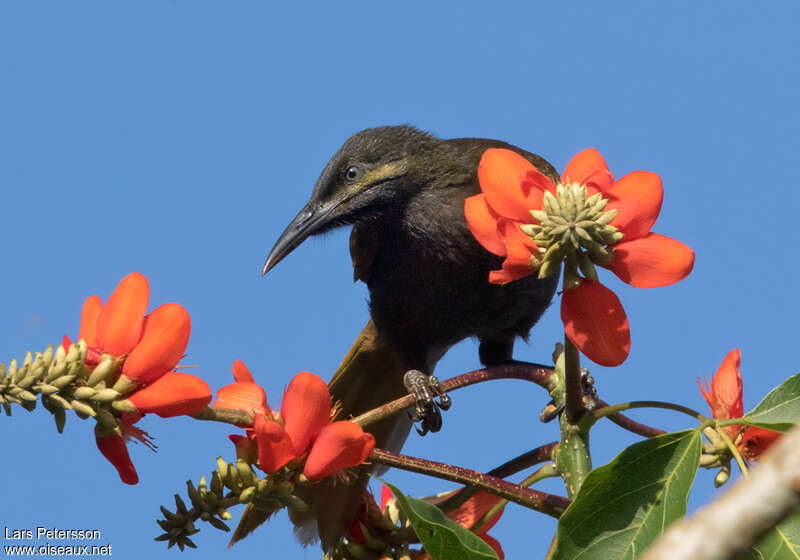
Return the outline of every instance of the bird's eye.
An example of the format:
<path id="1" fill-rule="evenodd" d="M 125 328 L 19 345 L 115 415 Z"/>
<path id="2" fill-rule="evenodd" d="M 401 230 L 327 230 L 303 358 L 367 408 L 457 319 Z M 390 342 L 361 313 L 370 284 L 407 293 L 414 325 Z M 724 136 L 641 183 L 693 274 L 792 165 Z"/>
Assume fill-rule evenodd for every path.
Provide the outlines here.
<path id="1" fill-rule="evenodd" d="M 363 173 L 361 168 L 357 166 L 351 166 L 346 169 L 344 176 L 346 180 L 350 182 L 353 182 L 357 180 L 361 177 Z"/>

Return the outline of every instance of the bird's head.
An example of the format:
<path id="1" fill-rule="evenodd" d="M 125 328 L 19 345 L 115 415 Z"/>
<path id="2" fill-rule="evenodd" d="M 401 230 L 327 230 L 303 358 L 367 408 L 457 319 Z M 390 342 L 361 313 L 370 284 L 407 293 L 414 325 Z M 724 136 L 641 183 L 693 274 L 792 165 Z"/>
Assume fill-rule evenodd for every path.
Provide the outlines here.
<path id="1" fill-rule="evenodd" d="M 363 219 L 368 219 L 389 208 L 398 206 L 418 188 L 420 175 L 424 170 L 424 159 L 417 156 L 426 152 L 437 142 L 436 138 L 411 126 L 383 126 L 364 130 L 355 134 L 346 141 L 325 167 L 315 185 L 310 199 L 279 237 L 267 258 L 262 270 L 263 275 L 310 236 L 325 232 L 338 226 L 350 224 Z"/>

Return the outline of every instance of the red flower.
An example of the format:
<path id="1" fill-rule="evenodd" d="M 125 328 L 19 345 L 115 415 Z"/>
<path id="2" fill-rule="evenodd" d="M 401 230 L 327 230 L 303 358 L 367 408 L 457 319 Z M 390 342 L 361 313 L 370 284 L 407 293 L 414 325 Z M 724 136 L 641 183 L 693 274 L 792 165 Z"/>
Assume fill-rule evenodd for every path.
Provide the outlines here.
<path id="1" fill-rule="evenodd" d="M 168 303 L 157 308 L 149 314 L 145 315 L 149 297 L 149 285 L 147 279 L 135 271 L 122 280 L 104 305 L 98 296 L 91 296 L 84 302 L 79 339 L 84 339 L 88 347 L 87 366 L 97 365 L 102 355 L 107 354 L 119 358 L 125 358 L 122 373 L 137 386 L 153 382 L 167 372 L 173 370 L 185 352 L 191 330 L 191 320 L 187 311 L 180 304 Z M 65 336 L 67 350 L 70 342 Z"/>
<path id="2" fill-rule="evenodd" d="M 149 283 L 143 275 L 133 272 L 122 280 L 104 305 L 97 295 L 86 299 L 83 306 L 79 336 L 88 345 L 86 367 L 91 370 L 102 361 L 104 354 L 124 360 L 120 377 L 109 382 L 127 394 L 125 399 L 114 403 L 118 422 L 116 429 L 96 431 L 98 448 L 117 469 L 124 483 L 134 484 L 139 481 L 124 444 L 126 437 L 146 438 L 145 433 L 131 426 L 145 414 L 152 413 L 165 417 L 196 413 L 206 407 L 211 399 L 210 387 L 200 378 L 173 370 L 185 352 L 191 329 L 191 321 L 188 313 L 180 304 L 166 303 L 145 316 L 149 298 Z M 69 349 L 70 340 L 64 336 L 65 348 Z"/>
<path id="3" fill-rule="evenodd" d="M 714 418 L 722 420 L 741 417 L 743 413 L 743 385 L 740 370 L 741 352 L 738 348 L 728 353 L 709 385 L 707 379 L 704 386 L 698 378 L 698 383 L 701 393 L 708 403 Z M 735 443 L 737 448 L 744 458 L 756 460 L 781 436 L 780 432 L 758 427 L 747 427 L 739 436 L 743 426 L 733 425 L 725 427 L 725 431 Z"/>
<path id="4" fill-rule="evenodd" d="M 602 156 L 594 149 L 583 150 L 569 162 L 559 185 L 553 183 L 522 156 L 513 151 L 493 148 L 484 153 L 478 168 L 478 178 L 483 192 L 465 200 L 465 215 L 471 231 L 480 244 L 496 255 L 505 257 L 501 269 L 490 273 L 489 282 L 504 284 L 523 277 L 548 264 L 548 256 L 566 251 L 577 251 L 577 257 L 565 277 L 565 290 L 561 311 L 567 335 L 580 350 L 598 364 L 612 366 L 621 364 L 629 354 L 630 342 L 629 327 L 622 305 L 612 292 L 598 283 L 592 275 L 583 280 L 577 274 L 577 266 L 590 260 L 610 270 L 626 283 L 641 288 L 665 286 L 683 279 L 693 268 L 694 254 L 689 247 L 671 238 L 650 232 L 659 214 L 663 195 L 661 180 L 655 173 L 635 171 L 615 182 Z M 585 187 L 585 199 L 597 194 L 605 201 L 595 213 L 606 213 L 600 221 L 590 223 L 576 214 L 573 222 L 557 214 L 560 236 L 572 234 L 574 249 L 567 244 L 550 242 L 546 249 L 538 246 L 528 228 L 541 225 L 531 212 L 541 218 L 550 203 L 561 188 Z M 581 234 L 598 250 L 586 253 L 577 246 Z M 586 233 L 587 224 L 591 231 L 609 230 L 603 238 Z"/>
<path id="5" fill-rule="evenodd" d="M 263 389 L 255 383 L 253 377 L 242 362 L 237 360 L 233 367 L 236 383 L 220 388 L 214 407 L 249 410 L 254 413 L 253 427 L 247 429 L 247 440 L 258 445 L 258 466 L 267 473 L 273 473 L 294 459 L 300 459 L 307 456 L 303 473 L 311 480 L 319 480 L 341 470 L 362 464 L 374 446 L 374 437 L 364 431 L 359 425 L 349 421 L 331 422 L 331 398 L 326 384 L 321 378 L 308 372 L 301 372 L 295 376 L 284 393 L 280 414 L 276 414 L 270 410 Z M 238 449 L 244 449 L 244 442 L 237 438 L 234 442 Z"/>
<path id="6" fill-rule="evenodd" d="M 133 485 L 138 483 L 138 475 L 130 459 L 124 438 L 116 433 L 103 434 L 98 428 L 95 429 L 96 435 L 96 443 L 98 448 L 103 455 L 117 470 L 121 480 L 126 484 Z"/>

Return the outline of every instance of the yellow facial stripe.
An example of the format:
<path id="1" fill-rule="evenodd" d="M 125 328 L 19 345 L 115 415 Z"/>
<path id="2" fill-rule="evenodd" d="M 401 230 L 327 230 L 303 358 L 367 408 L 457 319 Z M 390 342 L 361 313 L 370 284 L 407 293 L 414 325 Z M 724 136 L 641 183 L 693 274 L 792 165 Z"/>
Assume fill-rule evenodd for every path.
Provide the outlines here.
<path id="1" fill-rule="evenodd" d="M 347 190 L 351 193 L 357 192 L 372 184 L 392 179 L 404 175 L 407 171 L 407 164 L 402 160 L 398 160 L 383 164 L 377 167 L 365 171 L 359 181 L 349 186 Z"/>

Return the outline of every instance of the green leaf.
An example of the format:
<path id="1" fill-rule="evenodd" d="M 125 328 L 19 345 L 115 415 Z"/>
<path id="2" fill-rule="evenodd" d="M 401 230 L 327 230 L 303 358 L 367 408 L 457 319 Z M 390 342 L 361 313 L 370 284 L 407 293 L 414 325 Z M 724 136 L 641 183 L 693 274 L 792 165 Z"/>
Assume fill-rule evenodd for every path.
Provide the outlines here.
<path id="1" fill-rule="evenodd" d="M 637 558 L 653 541 L 658 539 L 668 525 L 685 514 L 688 495 L 698 467 L 701 449 L 701 436 L 697 430 L 689 430 L 661 435 L 635 444 L 624 450 L 610 463 L 595 469 L 589 474 L 574 501 L 560 517 L 553 560 L 616 560 Z"/>
<path id="2" fill-rule="evenodd" d="M 763 400 L 750 412 L 743 419 L 745 423 L 781 431 L 785 431 L 796 423 L 800 422 L 800 372 L 786 380 L 780 385 L 765 396 Z"/>
<path id="3" fill-rule="evenodd" d="M 394 494 L 402 510 L 408 518 L 416 534 L 433 560 L 498 560 L 498 556 L 490 546 L 472 532 L 445 516 L 443 512 L 432 504 L 413 498 L 404 495 L 393 485 L 386 483 Z"/>
<path id="4" fill-rule="evenodd" d="M 764 537 L 756 546 L 752 547 L 746 552 L 738 556 L 736 560 L 800 560 L 800 514 L 795 514 L 784 521 Z"/>

